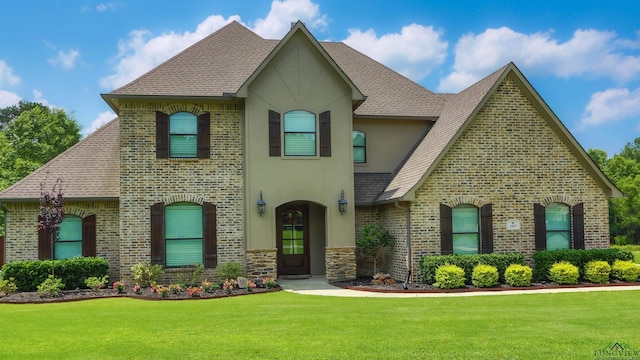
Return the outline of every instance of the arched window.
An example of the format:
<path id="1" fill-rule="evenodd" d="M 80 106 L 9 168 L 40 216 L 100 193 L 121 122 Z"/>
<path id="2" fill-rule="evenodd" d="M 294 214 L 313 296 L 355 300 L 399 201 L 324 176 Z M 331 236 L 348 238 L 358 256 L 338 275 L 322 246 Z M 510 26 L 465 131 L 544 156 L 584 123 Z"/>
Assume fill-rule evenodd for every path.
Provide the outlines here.
<path id="1" fill-rule="evenodd" d="M 60 228 L 57 239 L 54 244 L 54 259 L 68 259 L 77 256 L 82 256 L 82 218 L 72 215 L 66 215 L 60 224 Z"/>
<path id="2" fill-rule="evenodd" d="M 181 202 L 166 206 L 165 213 L 165 235 L 166 267 L 177 267 L 203 263 L 203 221 L 202 206 L 193 203 Z"/>
<path id="3" fill-rule="evenodd" d="M 354 163 L 366 163 L 366 136 L 364 132 L 355 130 L 357 131 L 353 131 L 353 157 Z"/>
<path id="4" fill-rule="evenodd" d="M 536 203 L 534 207 L 535 241 L 535 247 L 536 251 L 547 250 L 570 249 L 585 249 L 584 223 L 584 203 L 578 203 L 572 206 L 562 203 L 552 203 L 546 206 Z"/>
<path id="5" fill-rule="evenodd" d="M 453 254 L 477 254 L 479 247 L 479 212 L 476 206 L 465 204 L 455 206 L 452 210 Z"/>
<path id="6" fill-rule="evenodd" d="M 561 203 L 552 203 L 545 207 L 546 233 L 547 250 L 570 249 L 571 227 L 570 223 L 571 219 L 570 208 L 569 206 Z"/>
<path id="7" fill-rule="evenodd" d="M 470 204 L 461 204 L 452 208 L 445 204 L 440 204 L 441 251 L 442 255 L 451 254 L 466 254 L 489 253 L 493 253 L 493 236 L 492 203 L 482 205 L 480 208 Z"/>
<path id="8" fill-rule="evenodd" d="M 316 115 L 310 112 L 302 110 L 294 110 L 284 114 L 284 156 L 316 156 Z"/>
<path id="9" fill-rule="evenodd" d="M 198 157 L 198 148 L 197 144 L 198 134 L 198 126 L 197 117 L 193 114 L 186 112 L 173 113 L 169 118 L 169 124 L 170 142 L 169 147 L 170 153 L 170 157 L 175 158 L 194 158 Z"/>

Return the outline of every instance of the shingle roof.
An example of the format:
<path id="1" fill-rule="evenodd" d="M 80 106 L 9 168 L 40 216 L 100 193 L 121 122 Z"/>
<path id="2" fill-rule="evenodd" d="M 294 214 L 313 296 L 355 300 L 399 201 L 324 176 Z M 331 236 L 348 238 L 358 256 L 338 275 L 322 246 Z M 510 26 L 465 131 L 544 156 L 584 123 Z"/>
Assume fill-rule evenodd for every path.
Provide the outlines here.
<path id="1" fill-rule="evenodd" d="M 107 100 L 116 96 L 163 96 L 220 97 L 226 94 L 235 94 L 239 89 L 278 44 L 279 40 L 266 40 L 234 21 L 173 57 L 130 83 L 103 96 Z M 342 43 L 330 42 L 319 42 L 328 54 L 367 98 L 355 112 L 356 116 L 417 117 L 436 117 L 444 105 L 443 98 L 350 47 Z"/>
<path id="2" fill-rule="evenodd" d="M 373 204 L 381 193 L 385 188 L 392 176 L 392 173 L 354 173 L 354 196 L 356 205 L 369 205 Z"/>
<path id="3" fill-rule="evenodd" d="M 90 198 L 99 199 L 117 199 L 119 195 L 119 120 L 116 118 L 62 153 L 23 179 L 0 193 L 0 200 L 24 201 L 38 199 L 41 190 L 40 187 L 42 183 L 53 186 L 57 178 L 62 179 L 66 199 Z"/>
<path id="4" fill-rule="evenodd" d="M 443 155 L 448 147 L 475 110 L 500 78 L 512 64 L 508 64 L 460 93 L 455 95 L 445 96 L 448 100 L 445 105 L 439 118 L 430 130 L 406 160 L 404 164 L 394 176 L 382 194 L 378 197 L 377 201 L 388 201 L 401 198 L 422 181 L 424 177 Z"/>

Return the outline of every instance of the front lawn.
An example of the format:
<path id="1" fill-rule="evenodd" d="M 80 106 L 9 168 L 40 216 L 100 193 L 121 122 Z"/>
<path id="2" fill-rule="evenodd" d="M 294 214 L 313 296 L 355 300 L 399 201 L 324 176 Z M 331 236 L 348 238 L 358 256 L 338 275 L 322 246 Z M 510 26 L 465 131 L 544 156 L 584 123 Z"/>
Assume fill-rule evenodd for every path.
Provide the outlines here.
<path id="1" fill-rule="evenodd" d="M 0 304 L 1 334 L 0 358 L 137 359 L 361 359 L 593 359 L 596 351 L 618 341 L 639 350 L 637 303 L 640 291 L 507 295 L 443 298 L 348 298 L 301 295 L 284 292 L 206 300 L 172 301 L 149 301 L 125 298 L 115 298 L 66 303 L 27 305 Z"/>

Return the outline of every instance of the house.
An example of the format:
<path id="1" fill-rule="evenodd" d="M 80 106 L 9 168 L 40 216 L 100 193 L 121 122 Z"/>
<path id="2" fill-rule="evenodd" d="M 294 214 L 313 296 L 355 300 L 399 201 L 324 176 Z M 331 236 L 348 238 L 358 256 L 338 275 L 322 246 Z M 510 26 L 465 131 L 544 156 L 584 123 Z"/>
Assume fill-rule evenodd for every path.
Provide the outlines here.
<path id="1" fill-rule="evenodd" d="M 162 265 L 170 278 L 194 263 L 203 263 L 210 279 L 219 264 L 240 262 L 249 276 L 293 276 L 326 275 L 330 281 L 357 277 L 356 236 L 363 224 L 381 224 L 396 238 L 391 253 L 390 272 L 394 278 L 404 278 L 411 268 L 415 280 L 420 257 L 433 254 L 522 252 L 529 257 L 535 250 L 562 248 L 603 248 L 609 246 L 608 199 L 623 195 L 604 175 L 512 62 L 456 95 L 434 93 L 342 43 L 317 41 L 300 21 L 280 40 L 265 40 L 234 21 L 129 84 L 101 96 L 119 116 L 0 195 L 0 201 L 6 215 L 5 260 L 98 255 L 109 260 L 111 279 L 131 278 L 131 266 L 144 261 Z M 64 181 L 67 214 L 52 254 L 48 234 L 37 234 L 39 184 L 52 184 L 58 177 Z"/>

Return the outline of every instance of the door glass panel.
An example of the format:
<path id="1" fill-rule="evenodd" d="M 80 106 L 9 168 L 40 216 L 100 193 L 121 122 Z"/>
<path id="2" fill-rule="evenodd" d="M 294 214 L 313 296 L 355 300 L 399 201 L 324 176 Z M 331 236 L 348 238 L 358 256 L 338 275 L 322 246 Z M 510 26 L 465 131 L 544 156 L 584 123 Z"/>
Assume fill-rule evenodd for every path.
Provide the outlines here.
<path id="1" fill-rule="evenodd" d="M 291 209 L 281 212 L 282 220 L 282 239 L 283 255 L 299 255 L 304 254 L 304 220 L 302 211 Z"/>

